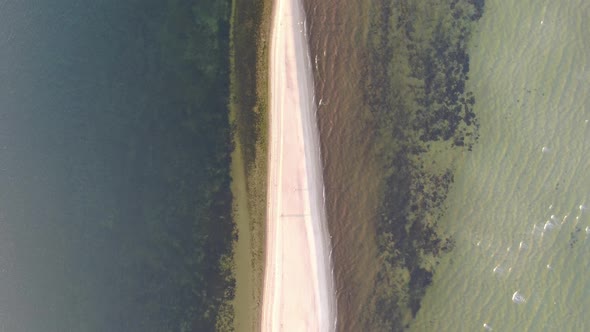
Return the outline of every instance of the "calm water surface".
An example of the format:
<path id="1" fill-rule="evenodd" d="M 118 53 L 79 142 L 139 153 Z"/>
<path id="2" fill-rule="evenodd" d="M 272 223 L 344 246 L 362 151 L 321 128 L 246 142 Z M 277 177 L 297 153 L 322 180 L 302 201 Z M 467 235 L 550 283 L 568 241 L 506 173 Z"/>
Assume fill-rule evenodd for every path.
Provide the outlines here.
<path id="1" fill-rule="evenodd" d="M 14 332 L 115 331 L 149 331 L 182 330 L 178 325 L 188 317 L 195 320 L 205 311 L 200 309 L 203 291 L 195 283 L 205 288 L 206 275 L 217 270 L 199 271 L 200 264 L 224 249 L 213 246 L 202 248 L 200 244 L 208 239 L 223 247 L 214 235 L 224 233 L 222 222 L 217 224 L 216 233 L 203 234 L 191 221 L 204 198 L 198 196 L 215 166 L 208 164 L 209 157 L 224 141 L 186 133 L 214 133 L 216 129 L 198 128 L 209 122 L 192 123 L 189 116 L 191 99 L 182 99 L 188 91 L 195 100 L 202 89 L 222 90 L 213 85 L 202 87 L 190 80 L 182 81 L 174 70 L 183 67 L 174 63 L 174 49 L 161 47 L 167 31 L 157 33 L 173 6 L 165 2 L 151 1 L 1 0 L 0 5 L 0 331 Z M 216 113 L 222 128 L 227 122 L 222 109 Z M 178 72 L 190 74 L 193 67 Z M 198 101 L 206 109 L 207 99 Z M 215 197 L 218 203 L 226 197 Z"/>

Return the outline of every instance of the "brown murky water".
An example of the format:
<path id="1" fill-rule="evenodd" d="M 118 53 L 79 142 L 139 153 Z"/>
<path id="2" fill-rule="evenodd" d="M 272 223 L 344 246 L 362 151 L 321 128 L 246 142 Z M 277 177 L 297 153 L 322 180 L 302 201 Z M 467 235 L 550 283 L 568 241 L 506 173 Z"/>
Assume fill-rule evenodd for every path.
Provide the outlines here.
<path id="1" fill-rule="evenodd" d="M 373 161 L 371 138 L 366 132 L 372 130 L 370 114 L 363 104 L 363 56 L 366 37 L 366 1 L 355 0 L 339 1 L 310 1 L 305 1 L 312 63 L 314 70 L 321 142 L 328 218 L 333 247 L 334 268 L 338 305 L 338 326 L 347 330 L 355 330 L 356 321 L 369 296 L 376 270 L 376 253 L 374 225 L 379 188 L 376 165 Z"/>

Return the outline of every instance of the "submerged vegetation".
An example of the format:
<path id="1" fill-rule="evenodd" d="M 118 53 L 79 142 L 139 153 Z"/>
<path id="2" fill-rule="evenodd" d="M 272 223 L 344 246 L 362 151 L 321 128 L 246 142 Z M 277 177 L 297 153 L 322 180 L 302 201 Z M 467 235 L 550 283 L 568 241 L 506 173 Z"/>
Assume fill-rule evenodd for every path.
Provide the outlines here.
<path id="1" fill-rule="evenodd" d="M 95 52 L 111 51 L 99 60 L 109 66 L 95 79 L 109 87 L 106 104 L 100 104 L 87 114 L 77 113 L 68 119 L 86 140 L 72 141 L 71 175 L 82 180 L 79 190 L 73 190 L 74 206 L 82 206 L 87 224 L 81 225 L 92 238 L 85 247 L 89 268 L 72 277 L 72 287 L 99 284 L 91 287 L 96 294 L 88 297 L 98 304 L 78 308 L 83 314 L 98 317 L 94 323 L 84 322 L 92 331 L 230 331 L 233 323 L 232 301 L 235 287 L 232 250 L 235 234 L 231 211 L 230 171 L 231 133 L 228 116 L 229 76 L 229 1 L 148 1 L 95 9 L 96 13 L 117 21 L 105 22 L 104 43 L 95 46 Z M 79 201 L 92 186 L 110 188 L 100 197 L 84 203 Z M 98 223 L 91 223 L 85 214 L 100 210 L 104 215 Z M 85 181 L 85 173 L 104 176 Z M 109 11 L 128 15 L 119 18 Z"/>
<path id="2" fill-rule="evenodd" d="M 231 49 L 231 111 L 234 142 L 239 145 L 241 153 L 239 160 L 244 161 L 239 165 L 234 163 L 234 167 L 243 167 L 243 175 L 246 179 L 233 179 L 245 182 L 245 197 L 235 197 L 239 201 L 244 202 L 248 218 L 237 225 L 240 233 L 250 235 L 250 247 L 247 255 L 250 259 L 247 275 L 236 275 L 236 278 L 249 279 L 253 289 L 247 289 L 247 298 L 242 299 L 245 303 L 235 303 L 249 308 L 236 308 L 236 311 L 244 312 L 244 317 L 237 317 L 236 323 L 245 331 L 254 331 L 258 329 L 263 283 L 267 172 L 268 82 L 268 45 L 270 38 L 271 0 L 233 0 L 232 8 Z"/>
<path id="3" fill-rule="evenodd" d="M 366 100 L 375 121 L 375 151 L 384 173 L 381 194 L 383 198 L 380 204 L 376 224 L 381 267 L 377 274 L 372 303 L 365 310 L 363 325 L 373 331 L 399 331 L 407 328 L 420 308 L 420 303 L 442 254 L 453 249 L 454 240 L 438 228 L 437 222 L 445 211 L 445 198 L 452 183 L 455 162 L 463 153 L 470 151 L 477 138 L 479 125 L 473 111 L 474 97 L 465 88 L 469 67 L 467 46 L 471 32 L 483 12 L 483 0 L 454 0 L 421 2 L 401 0 L 377 1 L 373 8 L 369 45 Z"/>
<path id="4" fill-rule="evenodd" d="M 136 63 L 128 69 L 142 71 L 144 82 L 140 83 L 145 103 L 124 115 L 129 122 L 129 131 L 121 134 L 122 146 L 127 148 L 120 163 L 126 174 L 121 180 L 120 206 L 111 213 L 112 219 L 104 230 L 116 237 L 126 233 L 129 227 L 138 228 L 129 239 L 121 238 L 126 248 L 117 259 L 123 273 L 121 281 L 134 290 L 124 289 L 121 294 L 136 294 L 121 303 L 121 315 L 132 310 L 139 315 L 134 325 L 126 325 L 128 331 L 194 331 L 231 330 L 234 315 L 230 303 L 234 295 L 234 286 L 232 246 L 235 236 L 231 212 L 230 174 L 231 132 L 228 118 L 229 74 L 229 1 L 210 1 L 171 0 L 167 1 L 145 1 L 137 4 L 138 14 L 145 14 L 138 22 L 135 48 Z"/>

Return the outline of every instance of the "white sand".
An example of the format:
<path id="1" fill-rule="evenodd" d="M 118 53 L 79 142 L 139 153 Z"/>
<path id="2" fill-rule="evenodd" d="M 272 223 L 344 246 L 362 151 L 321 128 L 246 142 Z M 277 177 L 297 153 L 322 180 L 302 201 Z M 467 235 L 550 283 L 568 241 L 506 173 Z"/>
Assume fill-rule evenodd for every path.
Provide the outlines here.
<path id="1" fill-rule="evenodd" d="M 270 114 L 271 121 L 267 219 L 266 263 L 261 327 L 263 331 L 334 331 L 336 323 L 336 304 L 330 255 L 331 246 L 327 228 L 323 191 L 323 183 L 318 134 L 311 67 L 305 29 L 303 10 L 299 0 L 276 0 L 273 16 L 270 68 L 271 97 Z"/>

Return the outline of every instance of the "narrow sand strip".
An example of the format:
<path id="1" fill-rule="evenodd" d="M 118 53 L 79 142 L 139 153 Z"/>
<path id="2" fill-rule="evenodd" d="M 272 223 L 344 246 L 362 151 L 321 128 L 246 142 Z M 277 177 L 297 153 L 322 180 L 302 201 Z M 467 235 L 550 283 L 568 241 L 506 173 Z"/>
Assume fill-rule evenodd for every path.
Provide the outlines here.
<path id="1" fill-rule="evenodd" d="M 267 220 L 266 261 L 261 331 L 334 331 L 336 323 L 336 305 L 330 254 L 330 238 L 327 230 L 323 191 L 323 184 L 318 132 L 315 114 L 316 110 L 313 91 L 312 70 L 307 43 L 303 11 L 300 0 L 276 0 L 273 16 L 270 68 L 271 95 L 270 116 L 271 120 Z"/>

